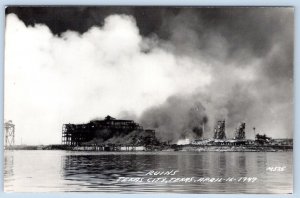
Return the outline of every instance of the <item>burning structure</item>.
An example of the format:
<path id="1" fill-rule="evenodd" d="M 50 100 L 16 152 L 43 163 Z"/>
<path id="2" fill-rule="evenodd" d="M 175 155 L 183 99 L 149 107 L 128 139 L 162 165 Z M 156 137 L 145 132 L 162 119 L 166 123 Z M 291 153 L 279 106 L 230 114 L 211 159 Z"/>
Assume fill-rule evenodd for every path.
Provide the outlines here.
<path id="1" fill-rule="evenodd" d="M 93 120 L 86 124 L 64 124 L 62 128 L 62 144 L 70 146 L 95 145 L 105 145 L 109 144 L 120 145 L 145 145 L 156 142 L 155 134 L 155 130 L 144 130 L 143 127 L 131 120 L 119 120 L 114 118 L 110 116 L 106 116 L 104 120 Z"/>
<path id="2" fill-rule="evenodd" d="M 220 120 L 222 121 L 218 121 L 217 124 L 216 128 L 214 130 L 213 139 L 202 139 L 193 141 L 193 144 L 200 145 L 221 145 L 219 146 L 225 145 L 232 146 L 250 144 L 254 142 L 249 140 L 244 139 L 246 138 L 245 131 L 246 124 L 243 122 L 237 127 L 235 131 L 235 135 L 233 139 L 227 139 L 225 129 L 225 120 Z"/>
<path id="3" fill-rule="evenodd" d="M 235 136 L 234 139 L 239 140 L 244 140 L 245 138 L 245 128 L 246 124 L 245 123 L 241 123 L 238 128 L 237 128 L 235 132 Z"/>
<path id="4" fill-rule="evenodd" d="M 222 140 L 226 139 L 225 128 L 225 120 L 221 121 L 218 121 L 217 126 L 214 131 L 214 139 Z"/>
<path id="5" fill-rule="evenodd" d="M 62 141 L 63 145 L 74 150 L 85 150 L 118 151 L 128 151 L 161 150 L 172 148 L 176 150 L 181 149 L 184 147 L 194 146 L 196 148 L 201 148 L 205 150 L 204 147 L 211 150 L 216 149 L 233 148 L 237 147 L 247 149 L 252 151 L 263 150 L 262 146 L 258 145 L 268 146 L 272 149 L 285 148 L 292 149 L 292 140 L 285 140 L 271 141 L 272 139 L 264 135 L 257 134 L 255 140 L 246 139 L 245 129 L 247 125 L 243 122 L 236 128 L 234 137 L 231 139 L 227 139 L 225 131 L 225 120 L 218 121 L 212 139 L 199 139 L 191 142 L 187 139 L 178 141 L 177 144 L 171 145 L 168 143 L 158 141 L 155 135 L 155 131 L 150 129 L 143 129 L 143 127 L 131 120 L 119 120 L 107 115 L 104 120 L 93 120 L 85 124 L 64 124 L 62 130 Z"/>
<path id="6" fill-rule="evenodd" d="M 256 142 L 260 144 L 267 144 L 271 142 L 272 138 L 265 135 L 266 134 L 260 135 L 261 134 L 256 134 L 255 139 Z"/>
<path id="7" fill-rule="evenodd" d="M 223 121 L 218 121 L 217 126 L 215 129 L 214 134 L 214 139 L 212 142 L 213 145 L 227 145 L 232 146 L 249 144 L 253 142 L 252 141 L 246 140 L 245 137 L 245 130 L 246 124 L 242 122 L 238 127 L 235 131 L 235 135 L 233 139 L 227 139 L 225 131 L 225 120 L 221 120 Z"/>

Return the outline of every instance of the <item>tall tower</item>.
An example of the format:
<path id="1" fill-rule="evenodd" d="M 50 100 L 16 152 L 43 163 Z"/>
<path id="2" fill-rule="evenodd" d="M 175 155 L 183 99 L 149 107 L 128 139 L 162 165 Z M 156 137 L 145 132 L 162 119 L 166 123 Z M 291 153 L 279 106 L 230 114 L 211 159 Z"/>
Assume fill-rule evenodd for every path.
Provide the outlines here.
<path id="1" fill-rule="evenodd" d="M 235 139 L 241 140 L 245 139 L 245 128 L 246 124 L 244 123 L 240 123 L 239 127 L 236 129 L 235 134 Z"/>
<path id="2" fill-rule="evenodd" d="M 6 149 L 10 149 L 13 145 L 14 147 L 15 141 L 15 126 L 10 119 L 9 121 L 4 123 L 4 148 Z"/>
<path id="3" fill-rule="evenodd" d="M 214 135 L 214 139 L 226 139 L 225 128 L 225 120 L 221 121 L 218 121 L 217 126 L 215 129 Z"/>

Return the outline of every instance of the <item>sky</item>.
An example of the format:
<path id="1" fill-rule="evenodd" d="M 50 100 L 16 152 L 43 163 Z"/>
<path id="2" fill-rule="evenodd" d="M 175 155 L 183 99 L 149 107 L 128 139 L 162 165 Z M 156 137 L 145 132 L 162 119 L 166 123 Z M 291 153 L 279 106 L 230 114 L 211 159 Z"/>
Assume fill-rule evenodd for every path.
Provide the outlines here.
<path id="1" fill-rule="evenodd" d="M 5 120 L 12 120 L 16 127 L 16 144 L 44 144 L 61 144 L 61 128 L 64 123 L 86 123 L 93 119 L 101 119 L 107 115 L 124 119 L 133 119 L 146 128 L 154 128 L 158 137 L 163 140 L 176 141 L 183 138 L 212 137 L 217 120 L 225 120 L 227 137 L 232 138 L 235 130 L 240 122 L 246 122 L 246 138 L 254 138 L 253 126 L 260 133 L 276 138 L 291 138 L 293 134 L 294 111 L 293 88 L 294 16 L 293 8 L 218 7 L 214 8 L 194 7 L 7 7 L 6 12 L 5 51 L 5 75 L 4 114 Z"/>

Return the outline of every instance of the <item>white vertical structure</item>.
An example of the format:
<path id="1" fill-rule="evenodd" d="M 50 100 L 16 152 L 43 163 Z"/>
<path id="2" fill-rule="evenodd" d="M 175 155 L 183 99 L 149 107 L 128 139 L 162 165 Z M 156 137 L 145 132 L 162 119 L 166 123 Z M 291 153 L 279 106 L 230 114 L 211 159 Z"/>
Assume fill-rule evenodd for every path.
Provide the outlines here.
<path id="1" fill-rule="evenodd" d="M 4 147 L 5 149 L 9 149 L 13 147 L 11 146 L 14 146 L 15 140 L 15 126 L 10 119 L 9 121 L 4 123 Z"/>

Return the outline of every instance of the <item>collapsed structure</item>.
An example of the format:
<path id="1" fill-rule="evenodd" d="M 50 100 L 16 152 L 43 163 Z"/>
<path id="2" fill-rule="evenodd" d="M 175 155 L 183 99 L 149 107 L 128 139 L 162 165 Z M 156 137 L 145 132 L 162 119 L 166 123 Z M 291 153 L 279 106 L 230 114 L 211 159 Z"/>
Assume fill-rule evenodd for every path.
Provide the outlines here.
<path id="1" fill-rule="evenodd" d="M 225 120 L 222 120 L 217 122 L 217 126 L 214 131 L 214 139 L 219 140 L 224 140 L 226 139 L 225 126 Z M 246 125 L 243 121 L 238 127 L 235 131 L 235 135 L 234 139 L 237 140 L 244 140 L 245 138 L 245 129 Z"/>
<path id="2" fill-rule="evenodd" d="M 158 141 L 155 135 L 155 130 L 149 129 L 145 129 L 137 123 L 132 120 L 122 120 L 116 119 L 110 116 L 106 116 L 104 120 L 93 120 L 85 124 L 63 124 L 62 131 L 62 144 L 76 150 L 85 150 L 89 149 L 93 150 L 114 151 L 129 151 L 162 149 L 170 144 L 168 143 Z M 246 123 L 243 122 L 239 124 L 235 131 L 234 137 L 227 140 L 225 128 L 226 126 L 225 120 L 217 121 L 217 124 L 213 132 L 213 139 L 197 139 L 191 142 L 189 140 L 182 143 L 178 140 L 176 148 L 185 145 L 196 145 L 204 147 L 208 146 L 217 147 L 227 146 L 231 147 L 238 146 L 254 147 L 260 145 L 273 145 L 290 146 L 293 144 L 291 139 L 278 140 L 270 138 L 264 135 L 257 134 L 254 140 L 246 139 L 246 135 L 245 131 L 246 127 Z"/>
<path id="3" fill-rule="evenodd" d="M 218 121 L 217 126 L 214 131 L 214 139 L 216 139 L 221 140 L 226 139 L 225 128 L 225 120 L 221 121 Z"/>
<path id="4" fill-rule="evenodd" d="M 253 144 L 254 142 L 250 140 L 246 140 L 245 131 L 246 124 L 243 122 L 237 127 L 235 131 L 235 135 L 233 139 L 227 139 L 225 129 L 225 120 L 221 120 L 217 122 L 217 125 L 214 130 L 213 139 L 202 139 L 193 141 L 192 145 L 193 144 L 198 145 L 220 145 L 220 146 L 224 145 L 233 146 L 238 145 Z"/>
<path id="5" fill-rule="evenodd" d="M 242 140 L 245 139 L 245 130 L 246 124 L 244 123 L 240 123 L 239 127 L 237 129 L 236 127 L 235 135 L 234 139 L 238 140 Z"/>
<path id="6" fill-rule="evenodd" d="M 114 118 L 110 116 L 106 116 L 104 120 L 93 120 L 86 124 L 64 124 L 62 128 L 62 144 L 70 146 L 77 146 L 97 144 L 97 145 L 110 144 L 115 144 L 124 145 L 129 144 L 133 145 L 145 144 L 149 144 L 156 140 L 155 137 L 155 130 L 144 130 L 143 127 L 131 120 L 119 120 Z"/>
<path id="7" fill-rule="evenodd" d="M 265 144 L 270 142 L 271 140 L 272 139 L 264 134 L 263 135 L 257 134 L 256 134 L 255 139 L 255 141 L 261 144 Z"/>

